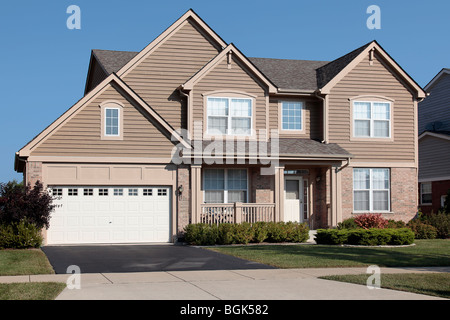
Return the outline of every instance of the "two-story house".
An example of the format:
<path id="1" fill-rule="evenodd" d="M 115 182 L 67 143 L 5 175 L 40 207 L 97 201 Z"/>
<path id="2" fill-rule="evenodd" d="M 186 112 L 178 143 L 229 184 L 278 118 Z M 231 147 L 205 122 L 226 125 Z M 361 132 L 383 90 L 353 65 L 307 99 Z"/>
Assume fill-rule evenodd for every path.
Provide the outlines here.
<path id="1" fill-rule="evenodd" d="M 382 213 L 390 219 L 409 221 L 417 212 L 417 163 L 418 157 L 417 104 L 426 94 L 375 40 L 331 62 L 246 57 L 235 45 L 227 43 L 194 12 L 189 10 L 140 52 L 92 50 L 84 97 L 15 154 L 15 170 L 23 172 L 26 184 L 41 180 L 51 191 L 57 205 L 45 237 L 48 244 L 65 243 L 170 242 L 176 239 L 188 223 L 204 223 L 271 221 L 295 221 L 308 223 L 311 228 L 332 226 L 358 213 Z"/>
<path id="2" fill-rule="evenodd" d="M 419 182 L 419 205 L 423 213 L 436 213 L 443 207 L 450 185 L 450 106 L 450 69 L 442 69 L 424 88 L 429 96 L 419 104 Z"/>

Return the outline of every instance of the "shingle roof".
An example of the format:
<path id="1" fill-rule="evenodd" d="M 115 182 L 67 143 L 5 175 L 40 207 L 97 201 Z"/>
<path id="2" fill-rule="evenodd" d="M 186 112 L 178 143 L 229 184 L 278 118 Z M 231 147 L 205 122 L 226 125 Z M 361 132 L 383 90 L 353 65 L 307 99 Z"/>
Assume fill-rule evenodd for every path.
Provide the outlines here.
<path id="1" fill-rule="evenodd" d="M 296 60 L 261 58 L 249 58 L 249 60 L 279 88 L 284 89 L 289 89 L 309 91 L 313 91 L 317 89 L 317 83 L 316 70 L 324 65 L 325 65 L 329 62 L 327 61 Z"/>
<path id="2" fill-rule="evenodd" d="M 288 138 L 278 138 L 278 155 L 281 157 L 300 157 L 339 158 L 344 158 L 353 157 L 350 153 L 337 144 L 333 143 L 326 144 L 310 139 Z M 203 151 L 207 151 L 213 153 L 210 155 L 224 155 L 228 154 L 239 155 L 255 155 L 252 153 L 256 152 L 259 147 L 259 142 L 252 141 L 258 145 L 250 147 L 249 141 L 241 141 L 228 145 L 226 141 L 219 140 L 216 142 L 213 140 L 203 140 L 202 142 L 196 141 L 190 141 L 196 153 L 200 153 Z M 267 155 L 271 157 L 272 144 L 274 141 L 270 140 L 267 144 L 266 149 Z M 198 150 L 199 144 L 200 143 L 202 150 Z"/>
<path id="3" fill-rule="evenodd" d="M 125 51 L 121 51 L 103 50 L 96 49 L 92 50 L 97 60 L 104 68 L 108 75 L 119 70 L 127 63 L 139 53 L 137 52 Z"/>
<path id="4" fill-rule="evenodd" d="M 268 79 L 280 89 L 296 90 L 303 91 L 314 91 L 324 86 L 332 79 L 365 49 L 371 43 L 369 43 L 331 62 L 325 61 L 301 60 L 282 59 L 260 58 L 248 58 Z M 121 51 L 101 50 L 96 49 L 92 52 L 108 74 L 118 71 L 128 62 L 138 54 L 138 52 Z"/>

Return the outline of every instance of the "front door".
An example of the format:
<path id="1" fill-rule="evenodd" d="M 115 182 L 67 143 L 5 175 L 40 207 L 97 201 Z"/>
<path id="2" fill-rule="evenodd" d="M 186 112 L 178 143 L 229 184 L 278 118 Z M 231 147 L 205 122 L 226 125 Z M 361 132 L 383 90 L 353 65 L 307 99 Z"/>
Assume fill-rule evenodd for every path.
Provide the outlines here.
<path id="1" fill-rule="evenodd" d="M 297 222 L 303 222 L 303 202 L 304 198 L 303 185 L 303 177 L 285 177 L 285 188 L 284 221 L 286 222 L 290 221 Z"/>

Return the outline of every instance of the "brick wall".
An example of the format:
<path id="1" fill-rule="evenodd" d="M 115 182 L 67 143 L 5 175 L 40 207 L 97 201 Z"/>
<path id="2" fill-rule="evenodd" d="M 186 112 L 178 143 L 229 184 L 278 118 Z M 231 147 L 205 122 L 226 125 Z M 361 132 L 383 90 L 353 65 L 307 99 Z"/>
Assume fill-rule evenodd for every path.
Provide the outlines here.
<path id="1" fill-rule="evenodd" d="M 32 188 L 38 180 L 43 183 L 44 183 L 42 176 L 42 162 L 27 162 L 24 174 L 24 181 L 27 185 L 30 184 Z"/>
<path id="2" fill-rule="evenodd" d="M 184 188 L 181 194 L 180 194 L 177 189 L 175 195 L 177 198 L 178 213 L 177 218 L 177 234 L 180 235 L 186 225 L 188 225 L 190 221 L 190 202 L 191 196 L 190 175 L 190 171 L 189 167 L 185 166 L 179 166 L 177 172 L 177 188 L 181 186 Z"/>
<path id="3" fill-rule="evenodd" d="M 249 202 L 260 203 L 274 203 L 274 195 L 275 175 L 260 175 L 260 168 L 250 168 L 250 183 L 249 187 L 250 191 Z"/>
<path id="4" fill-rule="evenodd" d="M 432 182 L 432 204 L 430 205 L 420 205 L 420 206 L 422 213 L 427 214 L 431 214 L 432 212 L 436 213 L 440 210 L 441 206 L 441 196 L 445 196 L 450 188 L 450 180 L 446 180 L 442 181 L 436 181 Z M 420 198 L 420 185 L 419 183 L 418 190 L 418 195 Z"/>
<path id="5" fill-rule="evenodd" d="M 417 192 L 417 176 L 415 168 L 391 168 L 390 172 L 391 176 L 391 213 L 383 215 L 388 219 L 401 220 L 407 222 L 415 216 L 417 212 L 418 199 Z M 342 170 L 341 175 L 342 205 L 342 216 L 343 220 L 352 217 L 353 205 L 353 168 L 349 167 Z"/>

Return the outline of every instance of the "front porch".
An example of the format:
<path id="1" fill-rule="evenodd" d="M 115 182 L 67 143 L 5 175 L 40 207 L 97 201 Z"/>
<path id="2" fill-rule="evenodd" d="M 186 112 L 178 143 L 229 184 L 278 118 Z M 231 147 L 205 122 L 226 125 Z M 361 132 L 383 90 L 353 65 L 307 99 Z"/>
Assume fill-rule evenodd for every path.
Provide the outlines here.
<path id="1" fill-rule="evenodd" d="M 342 161 L 314 163 L 310 160 L 309 165 L 305 164 L 286 163 L 275 168 L 273 175 L 261 175 L 262 166 L 243 165 L 238 167 L 221 165 L 191 165 L 191 188 L 192 194 L 190 223 L 202 223 L 211 224 L 248 222 L 253 223 L 260 221 L 270 222 L 287 221 L 305 223 L 312 229 L 336 225 L 339 221 L 340 193 L 340 176 L 338 168 L 342 167 Z M 242 184 L 246 183 L 246 188 L 232 188 L 233 181 L 226 182 L 227 178 L 233 170 L 246 170 L 246 180 L 241 180 Z M 216 186 L 211 187 L 208 170 L 214 170 L 219 173 L 220 188 Z M 214 202 L 215 197 L 220 198 L 220 202 Z M 237 197 L 239 201 L 232 201 Z"/>

